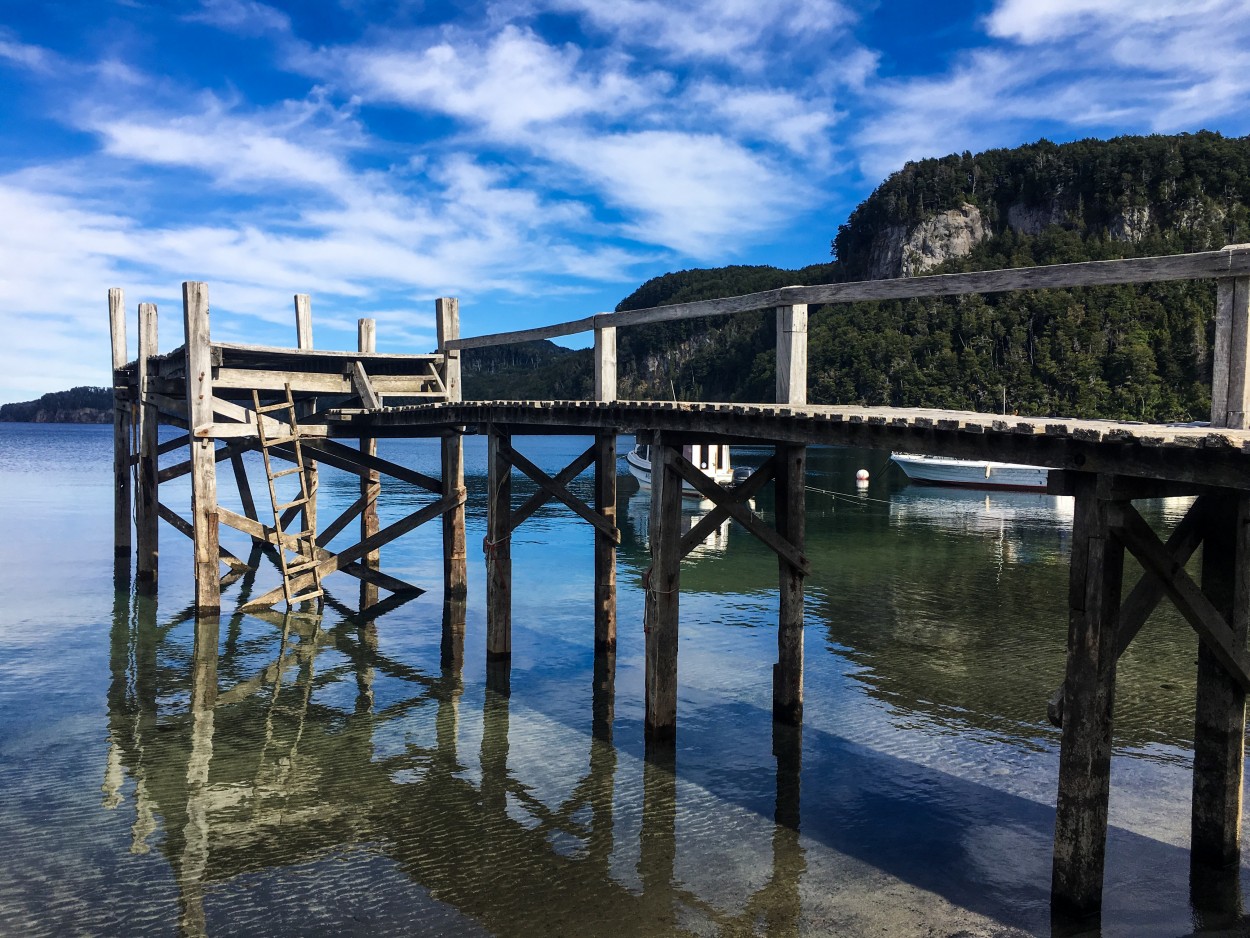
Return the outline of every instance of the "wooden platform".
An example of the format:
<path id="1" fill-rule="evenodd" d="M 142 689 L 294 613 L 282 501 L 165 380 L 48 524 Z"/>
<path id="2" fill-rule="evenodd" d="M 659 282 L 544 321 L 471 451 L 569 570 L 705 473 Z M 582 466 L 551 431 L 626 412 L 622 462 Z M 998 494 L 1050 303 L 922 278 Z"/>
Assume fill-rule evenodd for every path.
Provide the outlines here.
<path id="1" fill-rule="evenodd" d="M 876 408 L 829 405 L 790 406 L 763 404 L 687 403 L 635 401 L 469 401 L 388 408 L 372 411 L 353 409 L 332 410 L 326 415 L 329 436 L 370 437 L 438 435 L 451 426 L 467 426 L 471 431 L 494 424 L 508 426 L 512 433 L 586 434 L 604 432 L 647 434 L 659 430 L 687 440 L 711 439 L 746 444 L 840 445 L 1025 464 L 1250 490 L 1250 431 L 1195 425 L 1171 425 L 1031 417 L 1006 417 L 970 412 L 904 408 Z"/>

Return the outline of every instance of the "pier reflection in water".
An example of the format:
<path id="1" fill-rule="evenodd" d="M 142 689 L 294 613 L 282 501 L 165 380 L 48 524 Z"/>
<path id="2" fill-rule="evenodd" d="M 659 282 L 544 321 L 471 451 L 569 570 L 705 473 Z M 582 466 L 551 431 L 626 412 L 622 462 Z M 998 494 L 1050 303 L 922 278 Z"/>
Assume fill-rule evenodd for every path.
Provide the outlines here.
<path id="1" fill-rule="evenodd" d="M 173 871 L 179 894 L 179 931 L 190 936 L 251 928 L 302 932 L 338 925 L 344 912 L 361 924 L 421 923 L 421 931 L 536 935 L 669 934 L 680 927 L 747 932 L 759 920 L 774 934 L 798 933 L 803 849 L 799 842 L 799 733 L 778 734 L 773 872 L 739 902 L 724 908 L 683 885 L 678 876 L 678 786 L 673 752 L 643 762 L 637 791 L 617 792 L 619 755 L 612 742 L 613 687 L 609 658 L 596 661 L 590 734 L 583 736 L 582 763 L 562 800 L 548 802 L 524 777 L 535 765 L 532 734 L 565 733 L 563 726 L 525 727 L 519 740 L 529 751 L 516 760 L 509 697 L 487 688 L 477 711 L 463 712 L 463 602 L 444 609 L 441 664 L 437 674 L 390 658 L 379 647 L 376 622 L 345 614 L 331 625 L 318 614 L 268 614 L 269 635 L 249 628 L 244 617 L 161 620 L 154 600 L 139 596 L 130 610 L 120 592 L 111 641 L 109 740 L 103 807 L 133 811 L 131 853 L 162 852 Z M 260 891 L 269 870 L 307 868 L 308 879 L 297 910 Z M 393 884 L 366 884 L 367 872 L 381 860 L 425 894 L 419 909 L 411 908 L 411 888 L 396 896 Z M 621 845 L 614 822 L 617 809 L 630 813 L 635 843 Z M 128 799 L 121 794 L 126 775 L 134 781 Z M 633 871 L 620 867 L 633 854 Z"/>
<path id="2" fill-rule="evenodd" d="M 133 593 L 132 570 L 112 567 L 109 436 L 100 435 L 97 499 L 86 427 L 39 432 L 76 435 L 63 460 L 39 450 L 28 471 L 12 468 L 21 446 L 8 434 L 0 451 L 0 504 L 13 530 L 41 532 L 0 568 L 0 782 L 10 795 L 0 807 L 0 931 L 28 934 L 701 934 L 894 935 L 1047 933 L 1057 734 L 1045 721 L 1045 700 L 1062 677 L 1068 544 L 1062 506 L 1030 496 L 951 496 L 899 486 L 869 452 L 812 450 L 810 484 L 842 497 L 808 496 L 807 709 L 802 732 L 773 732 L 767 674 L 775 657 L 776 559 L 740 530 L 683 566 L 680 728 L 674 754 L 646 753 L 642 729 L 641 575 L 648 559 L 629 496 L 621 492 L 620 629 L 616 661 L 592 654 L 590 532 L 555 509 L 541 511 L 516 537 L 515 652 L 507 684 L 487 680 L 481 576 L 471 576 L 468 601 L 446 606 L 434 591 L 369 622 L 334 596 L 321 620 L 224 616 L 198 623 L 187 616 L 189 547 L 165 535 L 159 600 Z M 1178 935 L 1192 928 L 1187 842 L 1193 698 L 1193 632 L 1161 608 L 1120 663 L 1104 935 Z M 386 560 L 422 583 L 439 568 L 437 543 L 399 541 Z M 471 545 L 484 535 L 484 453 L 466 444 Z M 54 593 L 32 595 L 71 537 L 91 563 Z M 327 471 L 322 481 L 328 515 L 357 498 L 359 485 Z M 565 465 L 565 441 L 525 441 L 540 466 Z M 388 455 L 423 470 L 421 444 L 394 444 Z M 1238 883 L 1224 881 L 1212 904 L 1236 908 Z M 255 591 L 272 587 L 275 573 L 258 557 Z M 862 465 L 875 479 L 862 496 L 851 481 Z M 246 576 L 227 591 L 231 606 L 254 585 Z M 1147 511 L 1163 527 L 1176 510 L 1160 503 Z M 1193 894 L 1200 910 L 1212 878 L 1199 876 Z M 756 506 L 766 517 L 774 510 L 766 490 Z M 62 498 L 49 498 L 51 464 Z"/>

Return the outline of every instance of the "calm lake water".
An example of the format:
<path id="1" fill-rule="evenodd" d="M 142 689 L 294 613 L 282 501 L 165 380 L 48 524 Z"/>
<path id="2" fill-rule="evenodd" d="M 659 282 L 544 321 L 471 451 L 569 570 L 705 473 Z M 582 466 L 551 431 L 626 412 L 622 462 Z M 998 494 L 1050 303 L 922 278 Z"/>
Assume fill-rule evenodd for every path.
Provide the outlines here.
<path id="1" fill-rule="evenodd" d="M 954 493 L 906 486 L 880 453 L 824 448 L 810 450 L 808 541 L 806 715 L 801 733 L 774 732 L 769 714 L 777 596 L 776 558 L 741 529 L 729 525 L 691 556 L 682 569 L 678 736 L 674 758 L 647 761 L 643 743 L 642 578 L 648 497 L 622 481 L 618 645 L 613 698 L 592 656 L 592 531 L 565 509 L 544 508 L 514 535 L 514 649 L 508 697 L 487 689 L 484 621 L 485 445 L 466 439 L 470 576 L 463 649 L 444 641 L 439 527 L 426 526 L 384 549 L 382 568 L 430 590 L 369 624 L 357 618 L 357 582 L 341 574 L 326 581 L 333 600 L 319 621 L 231 615 L 241 595 L 278 584 L 272 563 L 226 589 L 217 635 L 202 626 L 197 656 L 189 541 L 163 526 L 159 598 L 135 597 L 128 566 L 113 567 L 110 427 L 0 425 L 0 845 L 0 933 L 16 935 L 315 934 L 548 935 L 1046 935 L 1058 735 L 1045 720 L 1045 701 L 1063 675 L 1070 506 L 1044 495 Z M 1195 636 L 1168 607 L 1157 612 L 1120 664 L 1103 934 L 1184 935 L 1205 924 L 1189 910 L 1188 822 Z M 519 438 L 519 449 L 553 474 L 587 446 L 585 440 Z M 437 475 L 436 443 L 382 440 L 382 456 Z M 322 523 L 357 498 L 355 477 L 323 472 Z M 398 483 L 383 494 L 383 524 L 429 499 Z M 1184 504 L 1153 503 L 1146 514 L 1160 526 L 1178 520 Z M 165 504 L 186 511 L 187 486 L 162 486 Z M 228 471 L 219 474 L 222 504 L 238 506 Z M 864 466 L 874 478 L 865 495 L 855 492 L 854 471 Z M 226 546 L 247 557 L 247 541 L 223 530 Z M 762 462 L 766 451 L 739 450 L 738 464 Z M 771 517 L 771 491 L 756 506 Z M 533 489 L 516 478 L 517 501 Z"/>

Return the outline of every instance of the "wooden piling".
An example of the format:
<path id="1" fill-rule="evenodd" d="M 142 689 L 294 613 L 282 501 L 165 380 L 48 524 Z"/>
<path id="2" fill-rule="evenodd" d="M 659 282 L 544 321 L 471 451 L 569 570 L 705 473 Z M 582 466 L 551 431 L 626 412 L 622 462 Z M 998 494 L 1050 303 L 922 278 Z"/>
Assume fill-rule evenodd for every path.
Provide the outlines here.
<path id="1" fill-rule="evenodd" d="M 360 477 L 360 492 L 363 503 L 360 519 L 360 540 L 365 540 L 380 531 L 378 504 L 381 493 L 381 475 L 376 469 L 363 471 Z M 358 351 L 362 354 L 376 354 L 376 321 L 370 318 L 358 319 Z M 359 608 L 363 611 L 378 601 L 378 586 L 362 579 L 360 586 L 360 599 Z M 376 438 L 362 437 L 359 443 L 360 452 L 367 457 L 375 457 L 377 453 Z M 380 547 L 367 553 L 361 560 L 362 564 L 372 570 L 380 570 Z"/>
<path id="2" fill-rule="evenodd" d="M 454 430 L 441 437 L 441 474 L 444 498 L 456 498 L 459 504 L 442 515 L 444 567 L 444 597 L 459 598 L 467 594 L 467 553 L 465 527 L 465 491 L 463 465 L 463 438 L 460 432 Z M 439 298 L 436 302 L 438 352 L 444 356 L 443 379 L 448 401 L 460 401 L 462 396 L 460 351 L 447 348 L 448 342 L 459 338 L 458 300 L 454 298 Z"/>
<path id="3" fill-rule="evenodd" d="M 807 404 L 807 339 L 808 307 L 804 304 L 776 307 L 777 355 L 777 403 L 801 406 Z"/>
<path id="4" fill-rule="evenodd" d="M 803 713 L 804 623 L 803 572 L 784 556 L 778 555 L 780 593 L 778 627 L 778 658 L 773 675 L 773 715 L 775 720 L 792 725 L 800 725 Z M 777 473 L 775 481 L 777 533 L 801 553 L 804 549 L 805 533 L 805 447 L 777 445 L 776 450 Z"/>
<path id="5" fill-rule="evenodd" d="M 617 628 L 616 605 L 616 543 L 602 531 L 595 529 L 595 651 L 615 649 Z M 616 526 L 617 475 L 616 436 L 613 432 L 596 434 L 595 483 L 596 511 L 612 525 Z"/>
<path id="6" fill-rule="evenodd" d="M 210 343 L 208 287 L 204 282 L 183 282 L 185 342 L 186 403 L 190 437 L 190 449 L 195 577 L 195 606 L 200 615 L 213 615 L 220 609 L 218 519 L 215 465 L 215 441 L 210 437 L 198 437 L 199 430 L 213 424 L 212 357 Z"/>
<path id="7" fill-rule="evenodd" d="M 647 585 L 648 599 L 646 669 L 646 704 L 645 735 L 654 742 L 675 740 L 676 724 L 679 592 L 681 551 L 681 479 L 673 467 L 673 461 L 679 450 L 668 444 L 660 432 L 653 434 L 651 453 L 652 484 L 649 535 L 652 562 Z"/>
<path id="8" fill-rule="evenodd" d="M 1124 547 L 1109 531 L 1109 502 L 1099 496 L 1097 475 L 1083 474 L 1074 481 L 1075 503 L 1069 593 L 1069 628 L 1052 877 L 1052 916 L 1061 930 L 1066 923 L 1098 917 L 1101 907 L 1108 815 L 1112 725 L 1117 654 L 1116 641 L 1122 580 Z"/>
<path id="9" fill-rule="evenodd" d="M 159 413 L 156 404 L 148 399 L 148 382 L 151 372 L 152 360 L 158 353 L 158 332 L 157 309 L 155 304 L 139 304 L 139 319 L 137 373 L 137 391 L 139 402 L 140 436 L 138 460 L 136 504 L 137 581 L 146 588 L 155 586 L 158 568 L 159 519 L 158 506 L 158 437 Z"/>
<path id="10" fill-rule="evenodd" d="M 113 401 L 114 453 L 114 533 L 115 553 L 128 555 L 131 547 L 131 478 L 130 464 L 131 406 L 129 381 L 120 370 L 127 364 L 127 350 L 125 324 L 124 295 L 122 288 L 110 288 L 108 292 L 110 324 Z"/>
<path id="11" fill-rule="evenodd" d="M 1223 867 L 1237 864 L 1240 860 L 1246 697 L 1241 685 L 1227 672 L 1205 640 L 1199 643 L 1194 741 L 1191 835 L 1192 862 L 1209 867 Z M 1236 647 L 1245 649 L 1250 608 L 1250 577 L 1246 568 L 1250 557 L 1250 497 L 1230 493 L 1222 495 L 1219 509 L 1208 514 L 1208 527 L 1203 546 L 1201 589 L 1231 627 Z"/>
<path id="12" fill-rule="evenodd" d="M 510 445 L 510 436 L 498 427 L 488 427 L 488 531 L 484 547 L 487 571 L 487 660 L 505 661 L 511 658 L 511 559 L 510 555 L 511 507 L 511 465 L 504 453 Z"/>

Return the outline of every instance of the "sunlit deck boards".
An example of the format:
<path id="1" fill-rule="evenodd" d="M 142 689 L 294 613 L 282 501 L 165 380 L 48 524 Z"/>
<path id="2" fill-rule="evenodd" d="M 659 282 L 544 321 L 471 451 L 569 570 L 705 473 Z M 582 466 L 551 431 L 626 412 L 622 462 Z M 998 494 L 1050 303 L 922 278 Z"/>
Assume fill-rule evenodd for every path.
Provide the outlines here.
<path id="1" fill-rule="evenodd" d="M 339 410 L 328 413 L 330 436 L 418 436 L 437 433 L 449 426 L 507 425 L 518 433 L 664 432 L 742 442 L 842 445 L 1011 462 L 1250 490 L 1250 431 L 1195 425 L 1168 425 L 1090 420 L 1008 416 L 932 409 L 851 407 L 840 405 L 791 405 L 623 401 L 601 402 L 575 401 L 472 401 L 387 408 L 379 411 Z"/>

